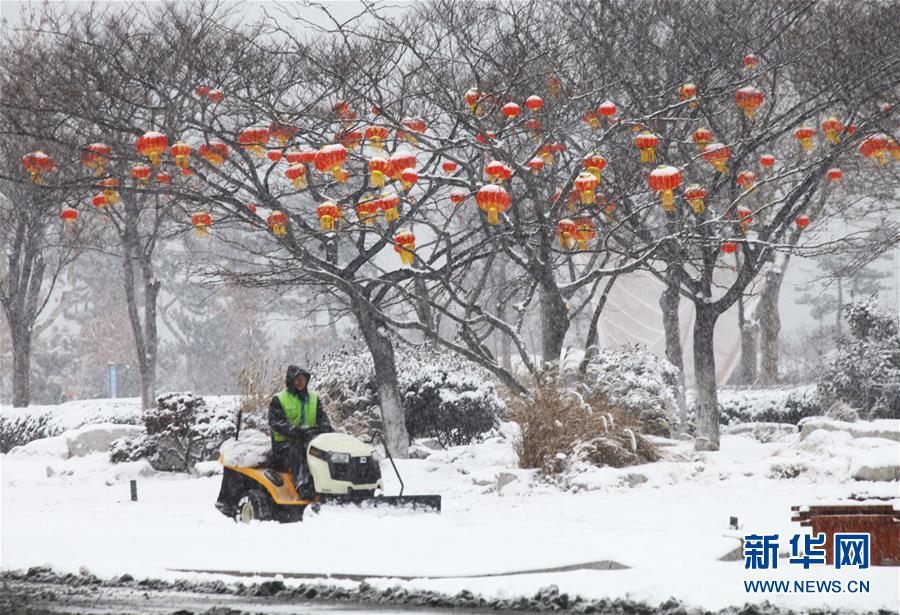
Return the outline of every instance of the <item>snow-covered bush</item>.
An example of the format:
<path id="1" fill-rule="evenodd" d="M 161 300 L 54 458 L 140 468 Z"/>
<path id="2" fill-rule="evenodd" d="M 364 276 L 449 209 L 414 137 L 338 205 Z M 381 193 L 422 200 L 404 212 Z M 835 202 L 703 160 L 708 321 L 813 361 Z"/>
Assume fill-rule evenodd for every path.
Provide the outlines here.
<path id="1" fill-rule="evenodd" d="M 588 399 L 572 390 L 564 390 L 551 385 L 546 385 L 537 389 L 533 400 L 517 398 L 511 402 L 511 417 L 519 426 L 520 434 L 515 443 L 520 468 L 539 468 L 546 475 L 558 475 L 566 472 L 579 463 L 597 466 L 623 467 L 658 460 L 655 448 L 641 435 L 641 423 L 627 412 L 621 412 L 599 392 Z"/>
<path id="2" fill-rule="evenodd" d="M 188 471 L 198 462 L 217 459 L 220 446 L 225 440 L 234 435 L 236 412 L 232 404 L 219 404 L 210 408 L 202 397 L 187 393 L 169 393 L 158 398 L 156 407 L 144 411 L 141 418 L 147 432 L 136 436 L 116 440 L 111 447 L 110 460 L 114 462 L 132 461 L 146 457 L 154 469 L 166 471 Z M 243 425 L 247 427 L 258 428 L 259 418 L 246 416 Z"/>
<path id="3" fill-rule="evenodd" d="M 0 416 L 0 453 L 7 453 L 14 447 L 23 445 L 38 439 L 57 436 L 68 430 L 75 429 L 88 425 L 103 423 L 124 424 L 134 425 L 140 423 L 140 414 L 137 405 L 129 403 L 125 400 L 84 400 L 53 406 L 33 406 L 22 408 L 4 408 Z"/>
<path id="4" fill-rule="evenodd" d="M 838 347 L 828 358 L 819 378 L 818 389 L 823 404 L 827 406 L 836 402 L 843 402 L 857 409 L 863 418 L 900 418 L 900 337 L 897 319 L 879 310 L 874 301 L 866 300 L 852 304 L 846 309 L 845 318 L 849 325 L 849 337 L 839 342 Z"/>
<path id="5" fill-rule="evenodd" d="M 640 422 L 645 433 L 668 436 L 677 422 L 678 410 L 677 398 L 679 393 L 680 383 L 678 369 L 641 346 L 635 345 L 615 348 L 599 348 L 589 363 L 584 381 L 586 396 L 591 397 L 600 393 L 613 408 Z"/>
<path id="6" fill-rule="evenodd" d="M 497 416 L 505 410 L 505 405 L 497 392 L 493 377 L 478 366 L 455 355 L 437 350 L 395 342 L 399 383 L 406 415 L 406 426 L 411 438 L 433 437 L 446 446 L 468 444 L 496 426 Z M 357 347 L 349 347 L 333 352 L 318 363 L 313 370 L 312 386 L 322 398 L 330 418 L 347 431 L 363 435 L 380 428 L 379 397 L 371 354 Z"/>
<path id="7" fill-rule="evenodd" d="M 803 386 L 794 388 L 774 389 L 721 389 L 717 394 L 720 407 L 720 421 L 722 425 L 734 425 L 738 423 L 785 423 L 796 424 L 805 417 L 823 415 L 816 390 L 814 386 Z"/>

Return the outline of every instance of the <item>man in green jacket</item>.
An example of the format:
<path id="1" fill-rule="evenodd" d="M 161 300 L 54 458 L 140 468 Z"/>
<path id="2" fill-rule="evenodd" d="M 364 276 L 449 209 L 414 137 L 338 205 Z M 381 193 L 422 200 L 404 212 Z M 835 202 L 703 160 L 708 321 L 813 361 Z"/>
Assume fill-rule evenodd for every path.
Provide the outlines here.
<path id="1" fill-rule="evenodd" d="M 290 365 L 287 370 L 285 381 L 286 388 L 273 397 L 269 405 L 268 420 L 272 434 L 272 446 L 275 467 L 283 471 L 291 471 L 299 496 L 304 499 L 311 499 L 315 494 L 315 489 L 309 473 L 306 455 L 308 444 L 313 437 L 319 434 L 333 431 L 330 421 L 324 411 L 316 393 L 308 390 L 308 385 L 311 375 L 308 371 L 295 365 Z"/>

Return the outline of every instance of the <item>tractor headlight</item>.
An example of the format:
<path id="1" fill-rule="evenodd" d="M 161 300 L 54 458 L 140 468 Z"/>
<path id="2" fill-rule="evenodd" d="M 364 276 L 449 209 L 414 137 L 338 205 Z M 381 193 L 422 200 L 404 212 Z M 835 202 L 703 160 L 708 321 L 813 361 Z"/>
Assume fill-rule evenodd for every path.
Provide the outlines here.
<path id="1" fill-rule="evenodd" d="M 330 461 L 333 463 L 349 463 L 350 459 L 350 453 L 330 453 Z"/>

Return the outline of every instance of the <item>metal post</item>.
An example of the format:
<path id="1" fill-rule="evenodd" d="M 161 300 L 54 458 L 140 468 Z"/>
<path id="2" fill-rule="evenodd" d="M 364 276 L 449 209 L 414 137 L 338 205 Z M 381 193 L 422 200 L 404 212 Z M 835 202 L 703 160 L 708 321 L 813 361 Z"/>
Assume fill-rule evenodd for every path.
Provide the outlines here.
<path id="1" fill-rule="evenodd" d="M 130 480 L 131 501 L 136 501 L 138 500 L 137 491 L 137 484 L 136 480 Z"/>
<path id="2" fill-rule="evenodd" d="M 108 398 L 117 398 L 117 364 L 110 361 L 107 365 Z"/>

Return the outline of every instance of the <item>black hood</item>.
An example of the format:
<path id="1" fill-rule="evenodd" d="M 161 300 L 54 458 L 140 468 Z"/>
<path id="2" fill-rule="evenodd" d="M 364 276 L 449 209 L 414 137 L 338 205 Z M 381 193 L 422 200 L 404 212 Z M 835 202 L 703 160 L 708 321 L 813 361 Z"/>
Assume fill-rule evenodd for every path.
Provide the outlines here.
<path id="1" fill-rule="evenodd" d="M 290 365 L 286 372 L 285 383 L 287 390 L 293 393 L 297 394 L 301 393 L 292 385 L 297 376 L 304 375 L 307 381 L 307 388 L 308 388 L 311 375 L 309 371 L 296 365 Z"/>

